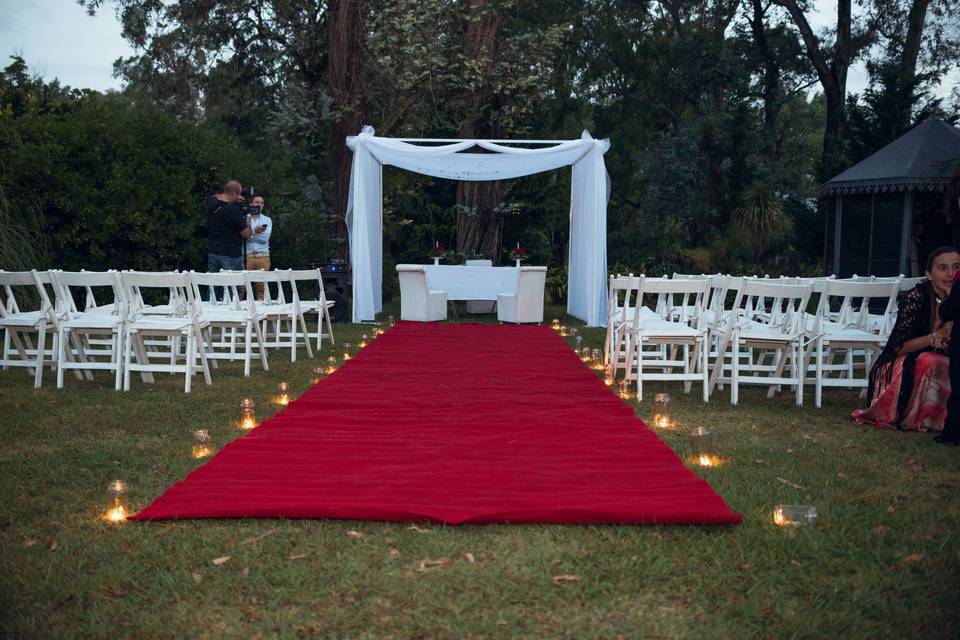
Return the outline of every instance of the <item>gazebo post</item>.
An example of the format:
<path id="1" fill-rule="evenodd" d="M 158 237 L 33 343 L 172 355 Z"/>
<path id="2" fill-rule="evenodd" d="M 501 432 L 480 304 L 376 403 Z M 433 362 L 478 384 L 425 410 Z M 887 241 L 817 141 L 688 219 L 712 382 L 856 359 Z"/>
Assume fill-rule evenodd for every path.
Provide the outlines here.
<path id="1" fill-rule="evenodd" d="M 834 248 L 833 263 L 833 274 L 840 278 L 839 260 L 840 262 L 841 244 L 842 212 L 843 198 L 842 192 L 838 191 L 836 195 L 835 208 Z"/>
<path id="2" fill-rule="evenodd" d="M 901 240 L 900 248 L 899 269 L 899 273 L 909 277 L 913 275 L 907 271 L 909 260 L 909 250 L 912 231 L 913 205 L 913 192 L 908 189 L 904 191 L 902 217 Z"/>

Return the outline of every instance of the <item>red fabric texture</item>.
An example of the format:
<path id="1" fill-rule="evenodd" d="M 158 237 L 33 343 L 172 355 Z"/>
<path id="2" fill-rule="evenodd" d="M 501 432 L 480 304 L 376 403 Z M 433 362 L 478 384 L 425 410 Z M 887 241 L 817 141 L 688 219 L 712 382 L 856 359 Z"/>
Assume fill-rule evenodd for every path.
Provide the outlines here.
<path id="1" fill-rule="evenodd" d="M 730 524 L 742 521 L 706 483 L 693 472 L 587 368 L 560 337 L 548 327 L 400 322 L 339 369 L 254 430 L 224 447 L 217 455 L 132 518 L 138 520 L 205 518 L 320 518 L 461 524 L 518 523 Z"/>

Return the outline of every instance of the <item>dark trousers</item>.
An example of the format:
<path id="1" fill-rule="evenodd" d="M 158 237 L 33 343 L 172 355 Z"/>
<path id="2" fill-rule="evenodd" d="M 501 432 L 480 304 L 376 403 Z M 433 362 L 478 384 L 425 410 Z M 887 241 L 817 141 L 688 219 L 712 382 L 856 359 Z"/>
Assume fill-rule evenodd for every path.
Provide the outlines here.
<path id="1" fill-rule="evenodd" d="M 943 433 L 945 437 L 953 439 L 960 439 L 960 332 L 952 331 L 949 351 L 950 361 L 949 370 L 951 390 L 947 403 L 947 414 Z"/>

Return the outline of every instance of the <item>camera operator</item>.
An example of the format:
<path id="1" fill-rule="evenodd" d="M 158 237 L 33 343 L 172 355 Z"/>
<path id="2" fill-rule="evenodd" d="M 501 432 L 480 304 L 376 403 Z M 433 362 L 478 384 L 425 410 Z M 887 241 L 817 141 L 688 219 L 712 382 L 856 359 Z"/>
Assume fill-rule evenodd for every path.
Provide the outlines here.
<path id="1" fill-rule="evenodd" d="M 209 197 L 206 204 L 208 235 L 208 272 L 217 272 L 224 270 L 243 270 L 243 242 L 252 235 L 244 207 L 243 189 L 239 181 L 231 180 L 224 185 L 223 192 Z"/>
<path id="2" fill-rule="evenodd" d="M 269 240 L 272 232 L 272 220 L 263 212 L 265 203 L 263 196 L 257 195 L 252 198 L 251 205 L 256 211 L 250 215 L 249 223 L 253 233 L 246 244 L 246 270 L 252 270 L 262 269 L 266 271 L 270 270 Z M 255 296 L 257 300 L 264 300 L 264 284 L 258 281 L 255 285 Z"/>

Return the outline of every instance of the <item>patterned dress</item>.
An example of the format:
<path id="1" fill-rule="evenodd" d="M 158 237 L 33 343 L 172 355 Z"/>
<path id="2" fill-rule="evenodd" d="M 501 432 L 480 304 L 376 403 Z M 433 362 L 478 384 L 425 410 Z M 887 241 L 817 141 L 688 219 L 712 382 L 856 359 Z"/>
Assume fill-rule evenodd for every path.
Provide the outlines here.
<path id="1" fill-rule="evenodd" d="M 905 294 L 899 305 L 897 322 L 885 347 L 871 369 L 868 393 L 869 408 L 854 411 L 851 416 L 854 421 L 870 423 L 879 428 L 921 431 L 943 431 L 946 414 L 946 403 L 950 392 L 949 359 L 944 351 L 929 347 L 903 355 L 896 354 L 905 342 L 918 337 L 929 335 L 933 329 L 934 306 L 938 304 L 929 282 L 925 280 Z"/>

